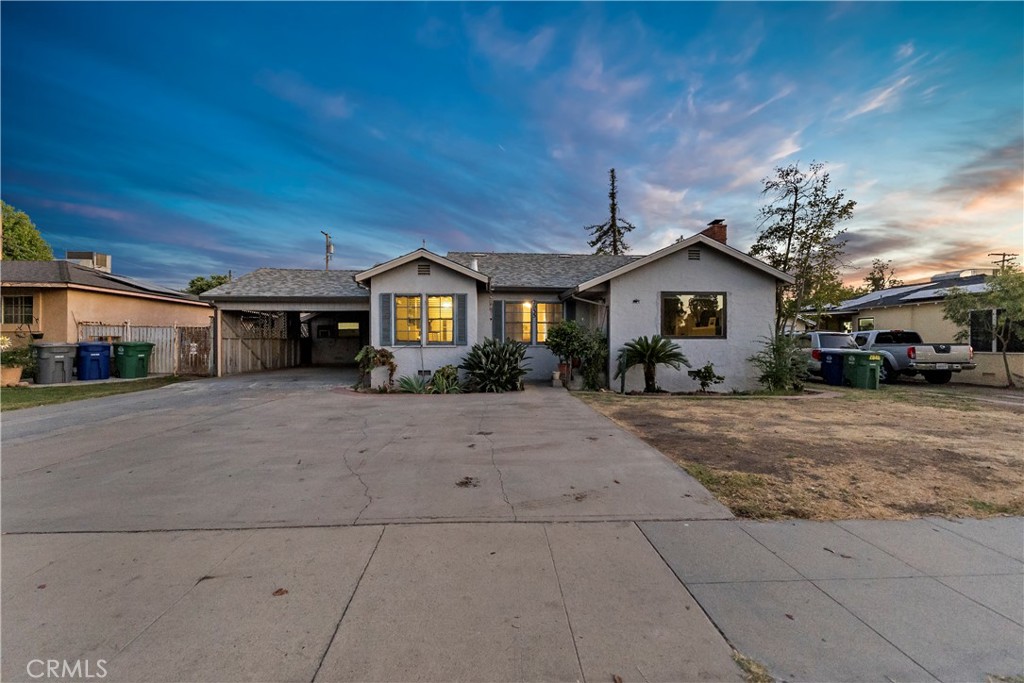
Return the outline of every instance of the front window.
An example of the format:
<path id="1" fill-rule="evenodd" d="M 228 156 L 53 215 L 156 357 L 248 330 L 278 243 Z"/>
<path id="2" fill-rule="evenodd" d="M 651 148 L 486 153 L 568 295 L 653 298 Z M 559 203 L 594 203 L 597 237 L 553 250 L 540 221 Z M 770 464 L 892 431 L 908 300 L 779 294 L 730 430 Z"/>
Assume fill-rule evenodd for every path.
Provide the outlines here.
<path id="1" fill-rule="evenodd" d="M 454 297 L 450 295 L 442 296 L 427 296 L 427 315 L 428 343 L 449 344 L 454 343 Z"/>
<path id="2" fill-rule="evenodd" d="M 421 297 L 417 295 L 395 295 L 395 344 L 419 344 L 421 340 Z"/>
<path id="3" fill-rule="evenodd" d="M 726 306 L 726 295 L 722 293 L 689 293 L 667 292 L 662 294 L 662 310 L 661 335 L 669 337 L 711 337 L 724 338 L 726 334 L 725 322 Z"/>
<path id="4" fill-rule="evenodd" d="M 30 295 L 26 296 L 3 296 L 2 301 L 2 320 L 3 324 L 31 325 L 33 322 L 33 297 Z"/>
<path id="5" fill-rule="evenodd" d="M 858 331 L 869 331 L 874 330 L 874 317 L 863 317 L 858 319 Z"/>
<path id="6" fill-rule="evenodd" d="M 505 302 L 505 339 L 517 341 L 528 344 L 531 342 L 532 302 L 526 301 L 522 302 Z"/>
<path id="7" fill-rule="evenodd" d="M 563 320 L 563 307 L 561 303 L 546 303 L 538 302 L 536 305 L 536 343 L 541 344 L 546 342 L 549 327 Z"/>

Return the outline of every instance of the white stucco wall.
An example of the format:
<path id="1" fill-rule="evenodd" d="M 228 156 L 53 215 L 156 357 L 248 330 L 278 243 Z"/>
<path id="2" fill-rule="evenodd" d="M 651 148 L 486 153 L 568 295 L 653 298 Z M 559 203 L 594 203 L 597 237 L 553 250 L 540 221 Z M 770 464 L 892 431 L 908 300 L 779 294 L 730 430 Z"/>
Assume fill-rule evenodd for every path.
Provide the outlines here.
<path id="1" fill-rule="evenodd" d="M 549 292 L 532 291 L 514 292 L 499 292 L 480 294 L 478 308 L 478 318 L 477 341 L 492 337 L 493 330 L 492 306 L 494 301 L 520 302 L 525 301 L 531 301 L 553 303 L 560 303 L 557 295 Z M 526 353 L 528 359 L 526 363 L 530 368 L 530 372 L 525 376 L 524 380 L 550 380 L 552 372 L 556 370 L 558 365 L 558 358 L 548 350 L 547 346 L 543 344 L 530 344 Z"/>
<path id="2" fill-rule="evenodd" d="M 421 370 L 435 371 L 446 364 L 458 365 L 471 346 L 477 342 L 479 304 L 476 281 L 436 263 L 421 259 L 398 267 L 372 278 L 370 284 L 370 345 L 380 347 L 380 295 L 454 295 L 463 293 L 467 295 L 467 346 L 426 344 L 424 327 L 424 338 L 420 346 L 388 345 L 388 349 L 394 353 L 398 369 L 395 375 L 395 380 L 404 375 L 414 375 Z M 372 377 L 373 387 L 386 382 L 387 369 L 376 369 Z M 430 275 L 417 275 L 418 263 L 431 263 Z"/>
<path id="3" fill-rule="evenodd" d="M 718 374 L 725 376 L 725 383 L 713 386 L 714 391 L 758 390 L 757 373 L 747 359 L 763 348 L 763 337 L 770 335 L 774 325 L 776 280 L 769 275 L 707 247 L 701 247 L 701 260 L 689 261 L 686 248 L 610 281 L 609 301 L 610 377 L 614 375 L 616 355 L 624 344 L 639 336 L 661 334 L 661 292 L 724 292 L 726 296 L 726 338 L 673 338 L 695 370 L 710 361 Z M 656 373 L 659 386 L 666 391 L 694 391 L 699 389 L 699 383 L 688 378 L 685 366 L 678 372 L 666 366 L 659 366 Z M 626 391 L 644 390 L 642 368 L 636 366 L 627 374 Z M 619 390 L 619 380 L 611 380 L 611 389 Z"/>

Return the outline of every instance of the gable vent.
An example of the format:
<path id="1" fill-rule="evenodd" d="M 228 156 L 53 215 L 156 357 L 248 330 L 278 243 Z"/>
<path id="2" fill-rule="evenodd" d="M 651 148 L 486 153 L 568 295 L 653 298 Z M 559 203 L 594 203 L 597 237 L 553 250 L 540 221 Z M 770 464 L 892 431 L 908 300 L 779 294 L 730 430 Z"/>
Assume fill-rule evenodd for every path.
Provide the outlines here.
<path id="1" fill-rule="evenodd" d="M 431 271 L 431 267 L 429 263 L 421 263 L 417 265 L 417 275 L 428 275 L 429 277 Z"/>
<path id="2" fill-rule="evenodd" d="M 688 260 L 700 260 L 701 256 L 701 252 L 699 248 L 693 247 L 688 249 Z"/>

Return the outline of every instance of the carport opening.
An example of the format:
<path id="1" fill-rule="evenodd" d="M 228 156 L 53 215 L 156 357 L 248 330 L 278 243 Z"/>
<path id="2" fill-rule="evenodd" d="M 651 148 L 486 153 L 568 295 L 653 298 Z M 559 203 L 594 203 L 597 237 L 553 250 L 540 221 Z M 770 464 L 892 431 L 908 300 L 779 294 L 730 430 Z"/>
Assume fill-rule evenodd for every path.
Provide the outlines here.
<path id="1" fill-rule="evenodd" d="M 301 337 L 301 361 L 302 365 L 345 367 L 356 366 L 355 357 L 361 348 L 370 342 L 370 320 L 368 311 L 348 311 L 346 312 L 327 312 L 303 314 L 301 318 L 303 327 Z"/>

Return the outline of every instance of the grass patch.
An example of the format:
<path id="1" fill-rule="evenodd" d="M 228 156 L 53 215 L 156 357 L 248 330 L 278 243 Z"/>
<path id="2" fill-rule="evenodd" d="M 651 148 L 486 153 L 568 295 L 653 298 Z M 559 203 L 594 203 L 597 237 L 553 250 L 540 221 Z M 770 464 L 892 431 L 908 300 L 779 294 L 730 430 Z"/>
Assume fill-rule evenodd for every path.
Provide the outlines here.
<path id="1" fill-rule="evenodd" d="M 142 379 L 134 381 L 96 384 L 86 383 L 74 385 L 31 388 L 25 387 L 4 387 L 0 393 L 0 410 L 5 411 L 63 403 L 91 398 L 101 397 L 154 389 L 187 380 L 183 376 L 163 376 Z"/>
<path id="2" fill-rule="evenodd" d="M 761 663 L 738 652 L 733 651 L 733 659 L 744 673 L 744 680 L 748 683 L 775 683 L 775 679 L 770 675 L 766 667 Z"/>
<path id="3" fill-rule="evenodd" d="M 1024 502 L 1013 504 L 1000 504 L 974 499 L 967 500 L 967 505 L 975 511 L 982 514 L 989 515 L 1020 515 L 1024 514 Z M 1024 683 L 1023 678 L 1020 683 Z"/>

